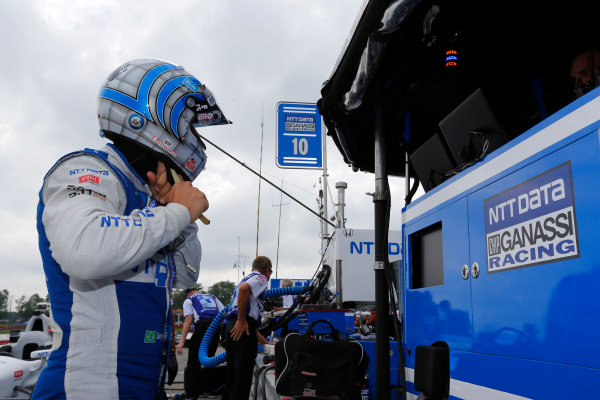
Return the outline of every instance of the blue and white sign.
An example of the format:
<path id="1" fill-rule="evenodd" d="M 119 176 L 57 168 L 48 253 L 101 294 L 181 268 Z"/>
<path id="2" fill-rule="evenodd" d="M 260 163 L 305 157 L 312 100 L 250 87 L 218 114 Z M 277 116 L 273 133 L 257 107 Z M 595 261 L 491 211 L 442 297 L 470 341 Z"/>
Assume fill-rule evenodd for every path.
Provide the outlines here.
<path id="1" fill-rule="evenodd" d="M 291 279 L 292 283 L 292 287 L 304 287 L 309 285 L 311 281 L 311 279 Z M 274 279 L 270 279 L 270 288 L 273 289 L 282 287 L 281 282 L 285 279 L 281 279 L 273 278 Z"/>
<path id="2" fill-rule="evenodd" d="M 579 249 L 570 164 L 567 162 L 484 201 L 486 229 L 488 272 L 492 273 L 516 268 L 520 268 L 572 258 L 579 257 Z"/>
<path id="3" fill-rule="evenodd" d="M 336 228 L 332 245 L 329 246 L 326 256 L 326 263 L 332 266 L 337 265 L 337 260 L 341 261 L 341 275 L 342 301 L 352 301 L 370 303 L 375 303 L 375 276 L 373 269 L 375 258 L 375 234 L 373 229 L 358 229 Z M 390 263 L 398 262 L 402 258 L 401 249 L 402 232 L 398 230 L 388 230 L 388 259 Z M 334 267 L 333 276 L 330 280 L 330 290 L 337 292 L 333 287 L 336 280 Z"/>
<path id="4" fill-rule="evenodd" d="M 289 103 L 279 102 L 277 105 L 277 146 L 276 163 L 279 168 L 297 168 L 322 169 L 323 150 L 323 146 L 321 126 L 321 117 L 317 108 L 316 104 L 304 103 Z"/>

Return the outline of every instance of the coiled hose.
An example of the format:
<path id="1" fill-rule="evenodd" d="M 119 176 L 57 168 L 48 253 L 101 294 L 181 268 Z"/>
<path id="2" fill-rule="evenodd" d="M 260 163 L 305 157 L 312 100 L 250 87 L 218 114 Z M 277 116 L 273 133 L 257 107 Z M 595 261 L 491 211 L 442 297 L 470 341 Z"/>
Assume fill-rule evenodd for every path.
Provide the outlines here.
<path id="1" fill-rule="evenodd" d="M 221 364 L 226 361 L 226 352 L 221 353 L 217 356 L 211 357 L 208 356 L 208 349 L 214 337 L 218 332 L 223 321 L 226 317 L 230 310 L 230 305 L 228 305 L 215 317 L 206 331 L 201 343 L 198 354 L 199 360 L 201 364 L 208 368 L 213 368 Z M 306 291 L 306 287 L 287 287 L 283 288 L 278 288 L 270 289 L 265 291 L 265 297 L 268 298 L 279 297 L 285 295 L 298 295 L 302 294 Z"/>

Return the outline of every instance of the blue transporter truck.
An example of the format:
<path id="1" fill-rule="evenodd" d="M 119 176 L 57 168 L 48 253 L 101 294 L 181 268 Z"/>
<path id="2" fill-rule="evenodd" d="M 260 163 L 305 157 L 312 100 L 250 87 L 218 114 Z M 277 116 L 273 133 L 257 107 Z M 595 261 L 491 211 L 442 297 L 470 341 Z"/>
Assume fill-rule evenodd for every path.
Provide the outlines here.
<path id="1" fill-rule="evenodd" d="M 395 392 L 389 382 L 384 338 L 377 337 L 377 398 L 482 399 L 547 399 L 600 398 L 600 94 L 600 2 L 574 0 L 569 2 L 452 0 L 426 1 L 411 0 L 383 1 L 366 1 L 328 81 L 324 83 L 318 103 L 328 131 L 350 168 L 374 173 L 376 246 L 385 247 L 390 205 L 402 207 L 402 270 L 399 282 L 384 281 L 377 291 L 397 283 L 400 297 L 402 388 Z M 388 176 L 405 177 L 405 199 L 390 199 Z M 378 298 L 377 321 L 390 309 L 386 293 Z M 389 267 L 383 253 L 374 264 L 375 275 Z"/>

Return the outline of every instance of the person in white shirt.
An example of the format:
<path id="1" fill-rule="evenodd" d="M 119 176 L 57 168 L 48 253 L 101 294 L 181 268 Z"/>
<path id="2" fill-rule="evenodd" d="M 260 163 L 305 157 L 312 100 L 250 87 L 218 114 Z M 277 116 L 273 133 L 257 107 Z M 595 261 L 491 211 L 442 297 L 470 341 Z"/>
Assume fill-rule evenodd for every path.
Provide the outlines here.
<path id="1" fill-rule="evenodd" d="M 272 271 L 272 265 L 270 259 L 264 256 L 259 256 L 252 262 L 252 271 L 239 284 L 232 295 L 231 309 L 228 315 L 225 336 L 226 340 L 227 374 L 225 391 L 221 399 L 228 400 L 247 399 L 249 396 L 255 360 L 257 353 L 257 344 L 266 345 L 267 341 L 258 331 L 264 306 L 265 293 Z"/>
<path id="2" fill-rule="evenodd" d="M 290 309 L 293 304 L 297 296 L 293 295 L 285 295 L 283 296 L 282 297 L 282 309 Z M 286 287 L 291 287 L 293 286 L 293 282 L 289 279 L 284 279 L 281 284 L 281 287 L 285 288 Z"/>
<path id="3" fill-rule="evenodd" d="M 293 295 L 282 295 L 282 307 L 273 306 L 274 311 L 283 311 L 288 309 L 292 307 L 295 300 L 296 300 L 297 296 Z M 286 336 L 286 335 L 290 333 L 287 321 L 282 327 L 280 333 L 282 338 Z M 289 287 L 293 287 L 293 283 L 291 279 L 283 279 L 281 282 L 281 288 Z"/>

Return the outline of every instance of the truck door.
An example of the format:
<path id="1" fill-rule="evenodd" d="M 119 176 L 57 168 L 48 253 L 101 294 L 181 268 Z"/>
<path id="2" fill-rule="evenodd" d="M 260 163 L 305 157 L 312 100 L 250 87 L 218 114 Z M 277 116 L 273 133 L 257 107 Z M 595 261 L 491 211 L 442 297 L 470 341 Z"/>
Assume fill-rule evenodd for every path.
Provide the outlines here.
<path id="1" fill-rule="evenodd" d="M 406 311 L 405 320 L 407 346 L 414 348 L 419 345 L 429 345 L 440 340 L 446 341 L 451 348 L 470 350 L 472 343 L 472 320 L 470 280 L 463 277 L 463 268 L 469 261 L 467 198 L 446 205 L 403 227 L 404 242 L 408 244 L 404 250 L 406 293 Z"/>
<path id="2" fill-rule="evenodd" d="M 471 269 L 478 272 L 471 277 L 474 335 L 473 352 L 588 367 L 600 368 L 600 359 L 597 351 L 590 351 L 590 345 L 597 342 L 600 329 L 598 285 L 600 281 L 600 243 L 597 238 L 600 224 L 600 214 L 598 205 L 600 182 L 600 148 L 598 132 L 594 131 L 572 143 L 551 149 L 541 158 L 520 168 L 470 195 L 468 199 Z"/>

